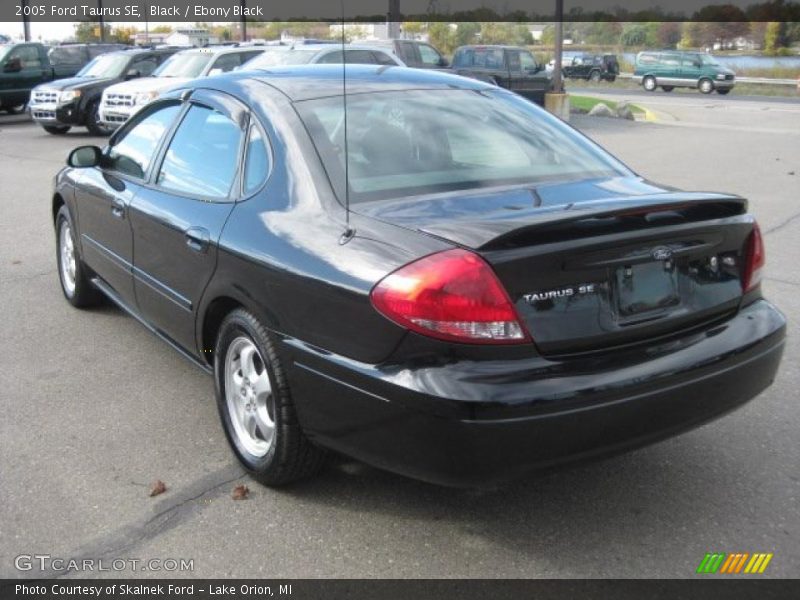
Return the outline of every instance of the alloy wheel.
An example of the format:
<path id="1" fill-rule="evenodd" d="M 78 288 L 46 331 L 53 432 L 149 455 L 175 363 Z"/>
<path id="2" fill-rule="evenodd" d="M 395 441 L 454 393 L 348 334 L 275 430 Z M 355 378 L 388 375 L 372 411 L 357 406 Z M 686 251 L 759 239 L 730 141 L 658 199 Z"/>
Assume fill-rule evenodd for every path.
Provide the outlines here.
<path id="1" fill-rule="evenodd" d="M 74 296 L 76 285 L 76 261 L 74 245 L 71 229 L 68 221 L 62 220 L 60 228 L 59 239 L 59 264 L 61 272 L 63 286 L 68 296 Z"/>
<path id="2" fill-rule="evenodd" d="M 269 452 L 275 437 L 275 424 L 274 401 L 271 384 L 265 362 L 253 341 L 247 337 L 241 336 L 234 339 L 229 346 L 225 358 L 225 395 L 227 407 L 233 430 L 241 448 L 254 457 L 261 458 Z"/>

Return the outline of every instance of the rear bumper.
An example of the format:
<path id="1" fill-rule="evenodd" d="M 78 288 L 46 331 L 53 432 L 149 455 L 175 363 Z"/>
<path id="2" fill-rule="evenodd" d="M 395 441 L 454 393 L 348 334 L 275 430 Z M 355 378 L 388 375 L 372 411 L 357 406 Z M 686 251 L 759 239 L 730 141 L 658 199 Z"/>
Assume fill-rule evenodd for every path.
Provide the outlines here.
<path id="1" fill-rule="evenodd" d="M 284 340 L 291 359 L 290 378 L 301 424 L 315 442 L 379 467 L 432 482 L 461 486 L 478 485 L 513 477 L 530 470 L 613 453 L 654 442 L 709 421 L 749 401 L 772 383 L 780 362 L 785 338 L 785 317 L 767 301 L 759 300 L 725 323 L 675 340 L 600 356 L 552 360 L 539 357 L 516 361 L 460 362 L 435 366 L 372 366 L 317 352 L 293 340 Z"/>

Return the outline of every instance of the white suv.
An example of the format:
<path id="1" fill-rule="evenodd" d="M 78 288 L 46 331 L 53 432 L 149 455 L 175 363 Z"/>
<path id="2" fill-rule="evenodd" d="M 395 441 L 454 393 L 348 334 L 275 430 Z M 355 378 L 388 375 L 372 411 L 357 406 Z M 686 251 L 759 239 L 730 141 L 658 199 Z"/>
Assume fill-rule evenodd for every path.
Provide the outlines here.
<path id="1" fill-rule="evenodd" d="M 171 57 L 149 77 L 141 78 L 124 82 L 111 86 L 104 91 L 99 109 L 99 120 L 109 129 L 116 129 L 145 105 L 156 98 L 166 90 L 196 78 L 210 76 L 230 71 L 265 51 L 264 47 L 221 46 L 216 47 L 191 49 L 179 52 Z"/>

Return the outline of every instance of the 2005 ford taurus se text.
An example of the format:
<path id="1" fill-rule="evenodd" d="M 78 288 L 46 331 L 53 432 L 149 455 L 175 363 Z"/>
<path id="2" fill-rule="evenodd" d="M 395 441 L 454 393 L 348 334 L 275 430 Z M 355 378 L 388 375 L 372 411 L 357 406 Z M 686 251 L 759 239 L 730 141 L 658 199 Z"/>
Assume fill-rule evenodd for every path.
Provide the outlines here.
<path id="1" fill-rule="evenodd" d="M 192 82 L 147 106 L 114 134 L 105 150 L 90 145 L 74 150 L 57 178 L 52 207 L 61 284 L 68 302 L 84 308 L 104 294 L 214 377 L 219 413 L 230 444 L 244 466 L 265 485 L 282 484 L 317 471 L 328 448 L 395 472 L 445 484 L 474 485 L 514 476 L 529 470 L 640 446 L 702 424 L 752 399 L 773 382 L 784 345 L 785 319 L 761 294 L 759 283 L 765 261 L 762 237 L 744 199 L 724 194 L 678 192 L 646 181 L 565 124 L 512 92 L 449 74 L 392 67 L 348 66 L 344 98 L 341 66 L 306 66 L 234 73 Z"/>

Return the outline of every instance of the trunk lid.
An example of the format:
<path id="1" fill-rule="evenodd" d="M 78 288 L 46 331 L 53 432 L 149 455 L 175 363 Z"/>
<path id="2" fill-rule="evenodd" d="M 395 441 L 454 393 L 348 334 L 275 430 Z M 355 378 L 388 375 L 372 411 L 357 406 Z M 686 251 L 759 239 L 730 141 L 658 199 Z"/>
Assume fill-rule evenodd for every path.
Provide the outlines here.
<path id="1" fill-rule="evenodd" d="M 725 318 L 737 311 L 741 298 L 746 241 L 754 226 L 744 199 L 720 194 L 674 192 L 634 178 L 619 179 L 489 191 L 432 196 L 415 201 L 378 203 L 358 210 L 373 217 L 425 233 L 477 251 L 492 265 L 542 354 L 569 354 L 604 349 L 665 336 Z"/>

